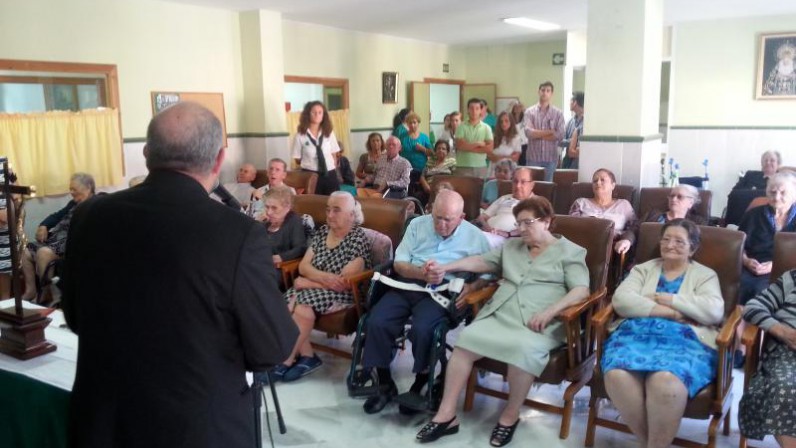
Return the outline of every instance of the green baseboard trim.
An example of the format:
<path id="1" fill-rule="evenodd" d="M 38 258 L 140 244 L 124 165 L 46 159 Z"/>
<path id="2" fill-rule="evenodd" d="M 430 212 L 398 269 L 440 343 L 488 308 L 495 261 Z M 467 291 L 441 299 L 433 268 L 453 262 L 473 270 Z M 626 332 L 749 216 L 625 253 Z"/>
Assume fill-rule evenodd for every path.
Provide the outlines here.
<path id="1" fill-rule="evenodd" d="M 796 126 L 671 126 L 670 130 L 796 130 Z"/>
<path id="2" fill-rule="evenodd" d="M 664 136 L 661 134 L 653 134 L 646 136 L 626 136 L 618 135 L 614 136 L 608 135 L 585 135 L 578 139 L 582 142 L 601 142 L 624 143 L 638 143 L 650 141 L 661 140 Z"/>
<path id="3" fill-rule="evenodd" d="M 124 138 L 123 141 L 124 144 L 133 143 L 145 143 L 147 138 L 143 137 L 133 137 L 131 138 Z"/>
<path id="4" fill-rule="evenodd" d="M 350 132 L 353 133 L 371 132 L 375 132 L 392 131 L 392 128 L 388 127 L 382 127 L 378 128 L 363 128 L 351 129 Z"/>

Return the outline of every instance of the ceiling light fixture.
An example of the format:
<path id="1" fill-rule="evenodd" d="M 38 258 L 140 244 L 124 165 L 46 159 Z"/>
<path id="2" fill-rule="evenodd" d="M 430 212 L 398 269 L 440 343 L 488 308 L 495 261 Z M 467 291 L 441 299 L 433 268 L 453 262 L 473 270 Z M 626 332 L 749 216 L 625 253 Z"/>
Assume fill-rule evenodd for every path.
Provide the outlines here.
<path id="1" fill-rule="evenodd" d="M 506 18 L 501 20 L 508 24 L 529 28 L 540 31 L 549 31 L 556 30 L 560 29 L 560 25 L 555 24 L 536 20 L 524 17 L 516 17 L 512 18 Z"/>

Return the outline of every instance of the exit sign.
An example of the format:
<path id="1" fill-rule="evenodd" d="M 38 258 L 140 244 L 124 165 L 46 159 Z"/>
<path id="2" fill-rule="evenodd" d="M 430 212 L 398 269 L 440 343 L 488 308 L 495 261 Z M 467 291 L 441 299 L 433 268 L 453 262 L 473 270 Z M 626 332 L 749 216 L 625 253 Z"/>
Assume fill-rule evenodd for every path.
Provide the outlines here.
<path id="1" fill-rule="evenodd" d="M 565 54 L 563 53 L 553 53 L 552 58 L 552 65 L 556 66 L 563 65 L 564 65 L 566 60 L 565 58 Z"/>

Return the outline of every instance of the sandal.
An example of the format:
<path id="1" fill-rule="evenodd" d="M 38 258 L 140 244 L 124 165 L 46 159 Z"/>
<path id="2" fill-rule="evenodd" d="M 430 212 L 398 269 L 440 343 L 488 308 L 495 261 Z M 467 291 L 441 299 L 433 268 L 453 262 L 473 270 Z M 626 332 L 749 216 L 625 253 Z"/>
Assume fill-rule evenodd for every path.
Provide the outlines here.
<path id="1" fill-rule="evenodd" d="M 459 429 L 459 425 L 451 426 L 456 419 L 456 415 L 453 418 L 446 422 L 438 422 L 430 421 L 418 432 L 416 439 L 421 443 L 426 443 L 435 441 L 444 436 L 458 433 Z"/>
<path id="2" fill-rule="evenodd" d="M 519 418 L 513 425 L 509 426 L 505 426 L 498 423 L 494 428 L 491 435 L 490 440 L 490 445 L 494 447 L 502 447 L 506 445 L 511 442 L 512 438 L 520 420 Z"/>

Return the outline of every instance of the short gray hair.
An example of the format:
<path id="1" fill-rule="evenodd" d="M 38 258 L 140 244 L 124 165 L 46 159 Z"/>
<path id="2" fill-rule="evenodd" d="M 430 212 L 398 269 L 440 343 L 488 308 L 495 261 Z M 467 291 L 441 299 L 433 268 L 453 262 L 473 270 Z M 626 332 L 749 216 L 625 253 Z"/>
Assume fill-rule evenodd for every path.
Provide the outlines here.
<path id="1" fill-rule="evenodd" d="M 769 150 L 764 152 L 761 156 L 761 164 L 765 158 L 770 155 L 775 157 L 778 165 L 782 165 L 782 158 L 780 152 L 775 150 Z"/>
<path id="2" fill-rule="evenodd" d="M 222 130 L 220 122 L 214 114 L 204 107 L 198 104 L 189 102 L 180 102 L 157 114 L 148 125 L 146 146 L 147 150 L 146 164 L 150 170 L 161 169 L 184 171 L 199 174 L 206 174 L 212 169 L 222 145 Z"/>
<path id="3" fill-rule="evenodd" d="M 776 186 L 784 185 L 789 187 L 793 192 L 796 192 L 796 176 L 791 172 L 787 171 L 783 171 L 775 174 L 769 178 L 766 188 L 766 193 L 772 188 Z"/>
<path id="4" fill-rule="evenodd" d="M 692 198 L 694 206 L 701 202 L 701 198 L 698 189 L 692 185 L 688 184 L 679 184 L 673 189 L 682 189 L 686 191 L 688 195 Z"/>
<path id="5" fill-rule="evenodd" d="M 76 182 L 82 186 L 87 189 L 93 194 L 96 192 L 96 186 L 94 178 L 89 174 L 82 172 L 78 172 L 73 174 L 70 178 L 70 182 Z"/>
<path id="6" fill-rule="evenodd" d="M 353 195 L 345 191 L 335 191 L 330 194 L 330 197 L 346 197 L 346 199 L 352 203 L 352 210 L 354 217 L 354 224 L 358 226 L 364 222 L 364 216 L 360 202 L 355 199 Z"/>

